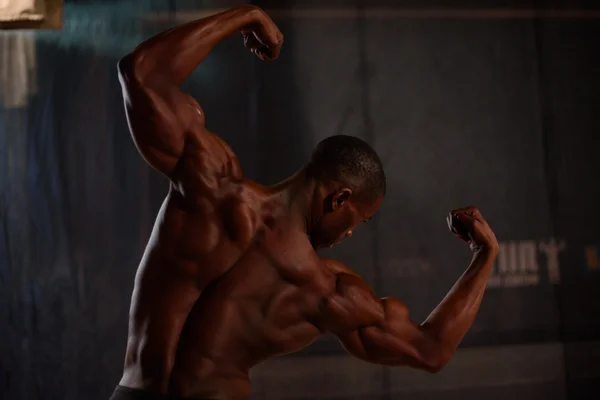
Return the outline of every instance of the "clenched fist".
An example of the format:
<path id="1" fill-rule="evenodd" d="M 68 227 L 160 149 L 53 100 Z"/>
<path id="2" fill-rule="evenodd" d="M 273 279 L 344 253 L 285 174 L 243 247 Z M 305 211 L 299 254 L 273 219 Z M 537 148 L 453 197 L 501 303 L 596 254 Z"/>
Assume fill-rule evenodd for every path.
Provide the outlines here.
<path id="1" fill-rule="evenodd" d="M 480 249 L 490 250 L 496 252 L 498 249 L 498 243 L 494 233 L 479 211 L 476 207 L 472 206 L 454 210 L 447 216 L 447 223 L 450 231 L 463 240 L 468 243 L 473 251 Z"/>
<path id="2" fill-rule="evenodd" d="M 245 46 L 260 59 L 264 61 L 272 61 L 278 58 L 283 41 L 283 36 L 276 25 L 268 15 L 261 9 L 255 6 L 250 6 L 254 15 L 254 19 L 256 22 L 245 28 L 242 31 Z"/>

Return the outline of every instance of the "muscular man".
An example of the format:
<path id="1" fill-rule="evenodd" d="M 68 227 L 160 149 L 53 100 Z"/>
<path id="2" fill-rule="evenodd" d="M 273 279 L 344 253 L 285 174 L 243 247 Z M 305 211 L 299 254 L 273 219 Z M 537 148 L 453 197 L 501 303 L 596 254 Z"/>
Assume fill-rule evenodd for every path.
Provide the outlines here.
<path id="1" fill-rule="evenodd" d="M 382 165 L 374 150 L 362 140 L 347 136 L 333 136 L 319 143 L 305 167 L 282 183 L 267 188 L 244 178 L 237 159 L 226 143 L 205 128 L 204 113 L 196 101 L 178 88 L 218 42 L 241 30 L 246 46 L 263 61 L 277 59 L 283 39 L 274 23 L 259 7 L 243 6 L 171 29 L 146 41 L 119 62 L 119 73 L 131 135 L 146 162 L 170 179 L 170 190 L 161 208 L 135 280 L 130 313 L 129 331 L 123 376 L 112 399 L 247 399 L 250 395 L 249 369 L 265 359 L 304 348 L 325 332 L 336 334 L 349 354 L 368 362 L 394 366 L 404 365 L 435 373 L 448 362 L 476 316 L 497 249 L 495 236 L 479 212 L 473 206 L 453 211 L 447 219 L 452 231 L 470 244 L 473 256 L 468 267 L 449 293 L 422 324 L 413 323 L 403 302 L 393 298 L 378 299 L 365 281 L 348 267 L 336 261 L 317 257 L 316 250 L 342 241 L 361 223 L 369 220 L 379 208 L 387 187 Z"/>

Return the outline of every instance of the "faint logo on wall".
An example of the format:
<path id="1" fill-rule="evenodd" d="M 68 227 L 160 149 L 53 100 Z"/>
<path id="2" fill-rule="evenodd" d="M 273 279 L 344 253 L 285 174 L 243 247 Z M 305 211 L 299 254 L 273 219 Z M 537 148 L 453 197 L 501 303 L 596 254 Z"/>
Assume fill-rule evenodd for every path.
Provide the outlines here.
<path id="1" fill-rule="evenodd" d="M 492 275 L 488 281 L 488 287 L 511 287 L 534 286 L 543 282 L 547 282 L 553 284 L 559 284 L 561 279 L 560 274 L 559 255 L 566 247 L 565 241 L 550 240 L 537 242 L 532 240 L 504 242 L 499 242 L 499 252 L 497 260 L 493 268 Z M 540 261 L 544 262 L 544 268 L 540 268 Z"/>
<path id="2" fill-rule="evenodd" d="M 600 246 L 586 246 L 584 249 L 587 268 L 592 271 L 596 271 L 600 272 Z"/>

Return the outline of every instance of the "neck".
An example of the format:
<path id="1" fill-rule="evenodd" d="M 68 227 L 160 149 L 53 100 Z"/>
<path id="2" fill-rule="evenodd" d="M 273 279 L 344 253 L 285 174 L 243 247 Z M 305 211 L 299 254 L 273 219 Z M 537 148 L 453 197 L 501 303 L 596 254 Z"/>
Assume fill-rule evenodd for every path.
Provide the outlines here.
<path id="1" fill-rule="evenodd" d="M 304 167 L 292 176 L 275 185 L 271 186 L 271 190 L 281 198 L 291 217 L 294 224 L 299 224 L 309 235 L 318 218 L 319 220 L 320 211 L 315 209 L 314 204 L 319 186 L 317 181 L 308 173 L 308 169 Z"/>

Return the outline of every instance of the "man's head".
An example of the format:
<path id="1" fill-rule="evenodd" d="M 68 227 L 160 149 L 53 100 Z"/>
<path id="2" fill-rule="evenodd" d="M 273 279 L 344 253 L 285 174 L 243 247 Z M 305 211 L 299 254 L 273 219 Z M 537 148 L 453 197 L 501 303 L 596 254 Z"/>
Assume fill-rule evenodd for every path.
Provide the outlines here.
<path id="1" fill-rule="evenodd" d="M 311 177 L 317 181 L 317 188 L 316 195 L 313 200 L 310 232 L 311 242 L 315 248 L 328 247 L 352 235 L 353 230 L 360 222 L 365 222 L 375 214 L 380 206 L 386 191 L 386 179 L 381 161 L 376 153 L 368 143 L 356 137 L 341 135 L 337 135 L 328 138 L 319 143 L 313 153 L 307 168 Z"/>

